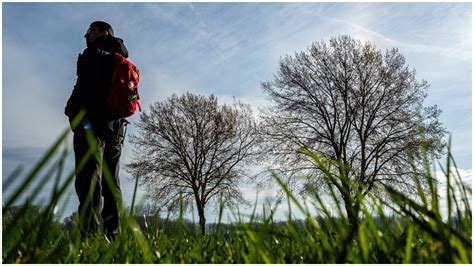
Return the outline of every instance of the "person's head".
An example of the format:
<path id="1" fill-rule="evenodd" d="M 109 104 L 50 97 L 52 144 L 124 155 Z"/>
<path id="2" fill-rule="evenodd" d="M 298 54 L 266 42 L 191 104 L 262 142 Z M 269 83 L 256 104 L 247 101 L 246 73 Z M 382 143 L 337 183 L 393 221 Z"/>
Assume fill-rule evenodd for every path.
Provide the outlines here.
<path id="1" fill-rule="evenodd" d="M 105 22 L 101 21 L 96 21 L 92 23 L 84 36 L 86 40 L 87 45 L 89 45 L 95 41 L 98 38 L 102 36 L 108 36 L 106 35 L 114 36 L 114 33 L 112 28 L 111 25 Z"/>

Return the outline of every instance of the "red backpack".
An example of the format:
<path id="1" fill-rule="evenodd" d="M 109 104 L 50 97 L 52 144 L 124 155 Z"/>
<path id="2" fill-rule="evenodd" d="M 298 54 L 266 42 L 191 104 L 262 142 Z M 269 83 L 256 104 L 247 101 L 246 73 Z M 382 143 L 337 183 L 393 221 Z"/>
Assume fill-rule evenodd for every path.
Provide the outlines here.
<path id="1" fill-rule="evenodd" d="M 139 77 L 139 69 L 127 59 L 118 53 L 114 53 L 114 71 L 112 77 L 112 83 L 109 90 L 107 101 L 107 108 L 110 114 L 116 119 L 129 117 L 135 113 L 137 106 L 141 113 L 141 107 L 138 101 L 139 99 L 138 89 Z"/>

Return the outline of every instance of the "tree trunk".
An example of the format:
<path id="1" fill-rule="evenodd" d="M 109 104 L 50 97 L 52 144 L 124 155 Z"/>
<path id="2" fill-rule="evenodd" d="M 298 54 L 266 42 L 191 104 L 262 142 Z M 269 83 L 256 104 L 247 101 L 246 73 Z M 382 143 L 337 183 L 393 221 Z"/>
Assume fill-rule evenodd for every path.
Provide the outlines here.
<path id="1" fill-rule="evenodd" d="M 350 193 L 349 196 L 343 196 L 344 204 L 346 211 L 349 223 L 349 233 L 347 237 L 344 241 L 343 247 L 340 254 L 337 259 L 336 263 L 347 263 L 347 257 L 349 249 L 353 239 L 357 236 L 359 225 L 359 220 L 358 216 L 360 209 L 360 204 L 358 200 L 350 198 Z"/>
<path id="2" fill-rule="evenodd" d="M 198 204 L 198 209 L 199 221 L 199 225 L 201 230 L 201 234 L 204 235 L 205 233 L 205 225 L 206 221 L 204 211 L 204 206 Z"/>
<path id="3" fill-rule="evenodd" d="M 359 213 L 360 207 L 358 202 L 355 200 L 351 201 L 345 202 L 345 208 L 348 216 L 350 231 L 351 229 L 351 233 L 358 229 L 359 221 L 358 215 Z"/>

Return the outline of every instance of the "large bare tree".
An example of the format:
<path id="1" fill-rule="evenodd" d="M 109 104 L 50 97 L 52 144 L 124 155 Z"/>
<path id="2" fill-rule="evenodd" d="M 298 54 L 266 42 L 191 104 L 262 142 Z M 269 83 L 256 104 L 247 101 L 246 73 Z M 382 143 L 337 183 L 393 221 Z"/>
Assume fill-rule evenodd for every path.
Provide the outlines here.
<path id="1" fill-rule="evenodd" d="M 311 176 L 305 183 L 305 188 L 323 187 L 321 165 L 316 163 L 305 154 L 295 152 L 300 146 L 334 163 L 328 165 L 330 172 L 342 178 L 335 178 L 330 181 L 342 197 L 351 223 L 357 223 L 358 205 L 354 199 L 359 195 L 365 196 L 367 192 L 383 188 L 383 184 L 403 187 L 408 192 L 414 192 L 413 172 L 421 170 L 423 145 L 429 155 L 439 156 L 445 146 L 443 139 L 445 132 L 438 119 L 440 111 L 437 106 L 423 107 L 429 85 L 426 81 L 417 81 L 414 70 L 410 70 L 405 63 L 405 59 L 395 48 L 382 53 L 370 42 L 360 42 L 348 36 L 341 36 L 330 39 L 328 45 L 324 42 L 314 42 L 306 52 L 300 52 L 280 60 L 279 70 L 272 81 L 262 83 L 262 87 L 273 104 L 262 112 L 262 126 L 265 143 L 268 149 L 267 154 L 272 154 L 272 164 L 275 169 L 289 170 L 287 177 L 295 173 Z"/>
<path id="2" fill-rule="evenodd" d="M 215 96 L 205 97 L 187 93 L 179 97 L 174 95 L 162 102 L 157 102 L 152 105 L 149 113 L 143 112 L 137 125 L 140 134 L 131 137 L 134 148 L 134 160 L 129 166 L 134 175 L 139 177 L 140 183 L 146 187 L 149 196 L 153 199 L 163 208 L 170 211 L 177 210 L 181 201 L 184 209 L 195 203 L 198 212 L 201 231 L 205 233 L 205 208 L 210 201 L 223 199 L 227 204 L 244 202 L 239 186 L 239 182 L 245 175 L 245 166 L 250 163 L 254 148 L 255 136 L 255 123 L 250 107 L 239 102 L 229 105 L 219 105 Z"/>

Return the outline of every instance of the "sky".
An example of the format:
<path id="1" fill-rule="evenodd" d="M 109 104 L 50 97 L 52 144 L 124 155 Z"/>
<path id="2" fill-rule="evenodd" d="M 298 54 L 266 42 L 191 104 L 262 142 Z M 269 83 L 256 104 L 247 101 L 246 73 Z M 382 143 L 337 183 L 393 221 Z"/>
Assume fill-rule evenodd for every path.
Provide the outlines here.
<path id="1" fill-rule="evenodd" d="M 84 33 L 92 21 L 101 20 L 109 22 L 113 27 L 116 36 L 123 39 L 128 49 L 131 61 L 139 67 L 141 75 L 139 90 L 143 109 L 148 112 L 150 104 L 163 100 L 175 93 L 179 95 L 188 91 L 197 94 L 217 96 L 220 103 L 231 103 L 234 98 L 251 105 L 256 117 L 259 108 L 270 104 L 260 87 L 261 82 L 271 80 L 278 69 L 278 63 L 281 58 L 305 50 L 315 41 L 328 41 L 331 37 L 346 34 L 362 41 L 371 41 L 381 50 L 397 47 L 409 66 L 416 69 L 418 80 L 425 79 L 431 84 L 425 105 L 438 105 L 443 112 L 440 119 L 452 136 L 452 152 L 465 179 L 472 177 L 472 3 L 316 3 L 2 3 L 2 182 L 19 165 L 24 166 L 24 175 L 61 133 L 68 128 L 68 121 L 64 113 L 64 107 L 75 83 L 75 70 L 77 57 L 85 47 Z M 125 204 L 129 205 L 133 191 L 133 183 L 123 166 L 131 160 L 132 146 L 127 140 L 122 155 L 121 179 Z M 77 207 L 78 202 L 71 187 L 69 202 L 63 202 L 64 216 L 70 215 Z M 38 198 L 47 199 L 54 181 L 50 179 Z M 244 193 L 251 202 L 256 198 L 255 188 L 246 187 Z M 65 166 L 66 172 L 72 171 L 74 158 L 70 152 Z M 274 190 L 261 192 L 259 198 L 272 197 Z M 12 189 L 2 189 L 4 202 Z M 66 147 L 72 150 L 72 137 L 69 136 Z M 128 120 L 133 123 L 139 120 L 137 114 Z M 133 125 L 127 131 L 131 134 L 137 133 Z M 140 188 L 139 196 L 145 192 Z"/>

